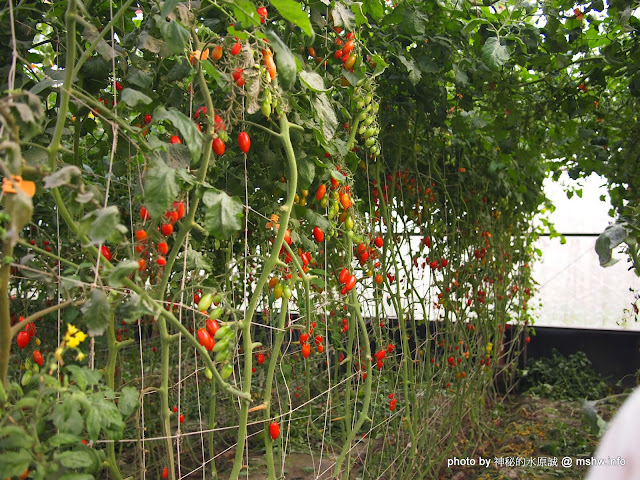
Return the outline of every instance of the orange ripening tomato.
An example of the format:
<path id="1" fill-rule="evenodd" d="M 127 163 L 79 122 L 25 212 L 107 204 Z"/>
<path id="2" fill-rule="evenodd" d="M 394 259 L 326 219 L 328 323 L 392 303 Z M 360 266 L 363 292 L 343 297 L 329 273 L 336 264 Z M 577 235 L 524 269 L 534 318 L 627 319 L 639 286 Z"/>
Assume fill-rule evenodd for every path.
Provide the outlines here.
<path id="1" fill-rule="evenodd" d="M 223 52 L 223 48 L 220 46 L 216 46 L 213 50 L 211 54 L 211 58 L 212 60 L 217 62 L 222 56 Z"/>
<path id="2" fill-rule="evenodd" d="M 263 58 L 262 62 L 266 67 L 267 71 L 269 74 L 271 81 L 275 78 L 277 70 L 276 71 L 276 66 L 274 62 L 273 55 L 269 48 L 261 51 Z"/>

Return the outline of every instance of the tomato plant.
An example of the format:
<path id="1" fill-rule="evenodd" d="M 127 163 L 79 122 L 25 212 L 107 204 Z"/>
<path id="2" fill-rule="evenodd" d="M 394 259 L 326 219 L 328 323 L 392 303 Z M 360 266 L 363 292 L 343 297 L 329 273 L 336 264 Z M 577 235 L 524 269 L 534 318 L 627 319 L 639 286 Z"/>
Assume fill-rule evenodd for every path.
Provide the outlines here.
<path id="1" fill-rule="evenodd" d="M 361 434 L 394 435 L 393 447 L 361 454 L 393 467 L 395 477 L 434 476 L 437 465 L 424 467 L 419 458 L 448 455 L 432 449 L 469 422 L 471 432 L 482 432 L 480 407 L 495 395 L 493 377 L 517 358 L 519 343 L 500 353 L 508 324 L 517 333 L 526 332 L 534 318 L 527 304 L 535 290 L 529 267 L 536 257 L 530 224 L 546 201 L 540 187 L 548 173 L 566 170 L 576 177 L 600 169 L 630 189 L 610 188 L 616 210 L 633 216 L 637 169 L 632 152 L 638 84 L 633 34 L 622 25 L 623 9 L 610 3 L 596 26 L 606 34 L 596 41 L 587 33 L 596 20 L 586 4 L 579 19 L 556 0 L 537 13 L 526 4 L 502 5 L 365 2 L 223 2 L 215 6 L 188 2 L 92 4 L 64 0 L 39 4 L 15 3 L 13 16 L 0 16 L 7 49 L 0 59 L 9 75 L 0 109 L 2 145 L 10 145 L 3 160 L 2 247 L 4 262 L 0 268 L 0 375 L 18 415 L 19 389 L 36 396 L 35 379 L 44 374 L 55 392 L 39 410 L 26 409 L 13 426 L 33 436 L 20 419 L 75 436 L 61 448 L 92 467 L 76 474 L 136 479 L 140 471 L 170 479 L 203 468 L 213 478 L 222 444 L 237 444 L 228 477 L 237 479 L 248 458 L 244 456 L 255 415 L 263 415 L 267 477 L 277 478 L 278 458 L 303 441 L 313 444 L 324 435 L 335 450 L 334 478 L 352 478 L 357 460 L 353 447 Z M 23 457 L 7 477 L 50 468 L 52 477 L 66 474 L 47 436 L 10 451 Z M 212 432 L 178 461 L 173 406 L 202 415 L 179 428 L 191 438 L 201 430 Z M 273 450 L 281 426 L 272 418 L 287 420 L 287 442 Z M 431 338 L 417 328 L 431 319 L 443 327 Z M 324 431 L 305 419 L 331 419 Z M 80 341 L 80 332 L 92 338 L 90 348 Z M 138 405 L 140 422 L 127 420 Z M 225 151 L 227 141 L 236 138 L 239 146 Z M 385 415 L 384 427 L 369 421 Z M 204 468 L 195 458 L 211 459 Z M 394 398 L 382 397 L 393 386 Z"/>

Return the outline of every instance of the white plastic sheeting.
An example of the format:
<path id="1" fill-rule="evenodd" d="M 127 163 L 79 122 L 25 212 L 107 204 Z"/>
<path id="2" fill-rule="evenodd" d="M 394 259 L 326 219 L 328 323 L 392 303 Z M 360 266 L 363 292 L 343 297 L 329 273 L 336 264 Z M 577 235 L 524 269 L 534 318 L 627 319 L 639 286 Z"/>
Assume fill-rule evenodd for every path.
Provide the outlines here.
<path id="1" fill-rule="evenodd" d="M 563 246 L 558 238 L 543 237 L 538 243 L 543 253 L 542 262 L 534 266 L 533 277 L 539 284 L 539 293 L 530 305 L 535 307 L 536 324 L 544 326 L 602 329 L 625 329 L 640 330 L 640 322 L 636 322 L 632 305 L 636 300 L 636 296 L 629 288 L 635 289 L 640 295 L 640 280 L 633 271 L 628 270 L 630 265 L 625 254 L 618 251 L 613 255 L 620 260 L 616 265 L 606 268 L 600 267 L 598 257 L 594 249 L 596 237 L 582 237 L 568 236 Z M 549 216 L 559 233 L 601 233 L 613 220 L 608 214 L 610 207 L 608 196 L 604 202 L 600 200 L 600 195 L 606 195 L 603 178 L 594 175 L 579 183 L 563 175 L 560 182 L 583 190 L 581 199 L 576 194 L 569 200 L 561 185 L 548 182 L 545 187 L 547 194 L 558 208 Z"/>

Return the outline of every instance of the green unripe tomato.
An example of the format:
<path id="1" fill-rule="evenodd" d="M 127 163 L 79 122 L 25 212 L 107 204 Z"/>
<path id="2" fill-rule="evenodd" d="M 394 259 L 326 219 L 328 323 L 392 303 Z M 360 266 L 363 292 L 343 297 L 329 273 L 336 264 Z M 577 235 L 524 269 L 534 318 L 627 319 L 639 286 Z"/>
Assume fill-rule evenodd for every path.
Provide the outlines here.
<path id="1" fill-rule="evenodd" d="M 229 333 L 233 333 L 230 328 L 230 327 L 226 325 L 221 327 L 215 332 L 214 339 L 216 340 L 220 340 L 229 335 Z"/>
<path id="2" fill-rule="evenodd" d="M 226 338 L 224 339 L 217 340 L 214 346 L 212 351 L 215 353 L 219 353 L 225 351 L 229 349 L 229 342 Z"/>
<path id="3" fill-rule="evenodd" d="M 213 302 L 213 294 L 209 293 L 207 293 L 201 297 L 200 302 L 199 302 L 197 307 L 199 311 L 207 311 L 210 307 Z"/>
<path id="4" fill-rule="evenodd" d="M 348 216 L 345 220 L 345 226 L 348 231 L 350 231 L 353 229 L 354 225 L 354 224 L 353 220 L 351 216 Z"/>
<path id="5" fill-rule="evenodd" d="M 292 297 L 292 293 L 291 288 L 287 285 L 284 287 L 283 296 L 288 300 Z"/>
<path id="6" fill-rule="evenodd" d="M 227 360 L 229 356 L 230 350 L 229 349 L 215 353 L 215 361 L 218 362 L 223 362 Z"/>
<path id="7" fill-rule="evenodd" d="M 233 367 L 231 364 L 228 364 L 224 365 L 221 371 L 221 376 L 223 380 L 227 379 L 232 375 L 233 371 Z"/>

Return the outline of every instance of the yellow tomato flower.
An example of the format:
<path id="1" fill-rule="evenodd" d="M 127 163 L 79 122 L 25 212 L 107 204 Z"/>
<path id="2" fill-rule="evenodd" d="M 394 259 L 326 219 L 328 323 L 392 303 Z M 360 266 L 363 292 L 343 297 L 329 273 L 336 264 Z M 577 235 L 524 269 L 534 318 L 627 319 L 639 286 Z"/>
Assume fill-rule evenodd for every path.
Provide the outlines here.
<path id="1" fill-rule="evenodd" d="M 491 352 L 493 348 L 493 344 L 491 342 L 489 343 L 488 344 L 486 348 L 486 349 L 489 354 Z"/>

